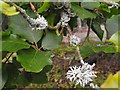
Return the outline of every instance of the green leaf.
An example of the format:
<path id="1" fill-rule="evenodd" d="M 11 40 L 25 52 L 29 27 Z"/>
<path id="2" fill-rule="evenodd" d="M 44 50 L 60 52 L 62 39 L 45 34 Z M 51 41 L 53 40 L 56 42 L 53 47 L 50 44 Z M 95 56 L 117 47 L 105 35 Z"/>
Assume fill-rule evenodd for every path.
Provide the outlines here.
<path id="1" fill-rule="evenodd" d="M 18 16 L 14 16 L 10 18 L 10 24 L 9 28 L 13 33 L 18 35 L 27 40 L 31 42 L 33 42 L 37 43 L 41 38 L 43 34 L 43 32 L 41 29 L 40 31 L 32 30 L 32 29 L 25 18 L 22 17 L 22 15 L 16 15 Z"/>
<path id="2" fill-rule="evenodd" d="M 3 66 L 7 69 L 6 70 L 8 77 L 7 81 L 5 85 L 5 88 L 16 88 L 16 86 L 25 86 L 29 85 L 29 83 L 27 79 L 25 74 L 27 73 L 23 71 L 22 74 L 18 69 L 13 63 L 10 63 Z M 4 72 L 3 77 L 5 74 Z"/>
<path id="3" fill-rule="evenodd" d="M 5 86 L 8 88 L 10 88 L 14 86 L 25 86 L 29 85 L 30 81 L 29 83 L 27 76 L 26 78 L 26 74 L 27 72 L 22 71 L 22 68 L 16 60 L 16 58 L 15 58 L 12 63 L 13 64 L 7 64 L 2 67 L 6 67 L 6 71 L 8 76 L 8 78 L 7 82 Z M 5 75 L 4 72 L 3 75 Z M 20 70 L 21 70 L 21 71 L 20 72 Z M 22 72 L 22 73 L 21 74 L 21 72 Z"/>
<path id="4" fill-rule="evenodd" d="M 6 51 L 1 51 L 0 54 L 0 58 L 3 59 L 5 58 L 8 52 Z M 2 50 L 2 49 L 1 48 L 1 50 Z"/>
<path id="5" fill-rule="evenodd" d="M 100 10 L 110 13 L 111 12 L 109 8 L 108 9 L 108 4 L 104 3 L 101 3 L 100 6 Z"/>
<path id="6" fill-rule="evenodd" d="M 29 48 L 30 46 L 30 45 L 19 38 L 14 35 L 9 35 L 11 36 L 6 36 L 2 38 L 2 51 L 12 51 L 10 52 L 21 50 L 19 49 Z"/>
<path id="7" fill-rule="evenodd" d="M 120 22 L 120 15 L 114 15 L 109 19 L 107 19 L 106 23 L 106 27 L 110 35 L 114 34 L 116 31 L 120 30 L 119 24 Z"/>
<path id="8" fill-rule="evenodd" d="M 81 2 L 81 7 L 88 9 L 93 10 L 97 8 L 99 8 L 100 4 L 99 2 L 83 2 L 85 1 Z"/>
<path id="9" fill-rule="evenodd" d="M 56 33 L 52 31 L 48 31 L 44 38 L 43 37 L 42 46 L 44 49 L 53 49 L 58 48 L 60 43 L 61 43 L 61 36 L 57 36 L 57 34 Z"/>
<path id="10" fill-rule="evenodd" d="M 25 49 L 27 50 L 22 50 L 18 51 L 17 61 L 21 63 L 22 67 L 25 68 L 25 71 L 30 72 L 40 72 L 46 65 L 50 65 L 51 64 L 51 60 L 49 60 L 50 58 L 50 54 L 46 52 L 40 51 L 36 51 L 33 49 Z"/>
<path id="11" fill-rule="evenodd" d="M 84 46 L 80 48 L 81 54 L 83 58 L 90 56 L 93 52 L 94 53 L 93 49 L 89 46 Z M 89 51 L 89 52 L 88 53 L 88 51 Z"/>
<path id="12" fill-rule="evenodd" d="M 50 2 L 44 2 L 42 6 L 43 7 L 40 7 L 37 11 L 38 13 L 42 13 L 42 12 L 47 10 L 47 8 L 48 10 L 50 6 Z"/>
<path id="13" fill-rule="evenodd" d="M 26 86 L 30 84 L 30 83 L 26 76 L 26 75 L 25 71 L 24 73 L 21 73 L 17 76 L 15 81 L 14 82 L 18 87 L 18 85 L 21 86 Z"/>
<path id="14" fill-rule="evenodd" d="M 101 28 L 100 25 L 100 23 L 94 20 L 91 27 L 94 32 L 95 32 L 100 39 L 101 40 L 102 40 L 104 32 Z"/>
<path id="15" fill-rule="evenodd" d="M 110 53 L 115 53 L 116 51 L 115 47 L 110 45 L 106 45 L 102 46 L 103 45 L 99 46 L 93 45 L 89 44 L 91 45 L 87 45 L 80 48 L 81 54 L 84 58 L 89 56 L 93 53 L 97 53 L 103 51 L 101 52 Z M 88 51 L 89 51 L 89 52 L 88 53 Z"/>
<path id="16" fill-rule="evenodd" d="M 120 83 L 117 81 L 120 81 L 120 71 L 117 72 L 117 73 L 113 75 L 111 74 L 109 74 L 108 78 L 106 80 L 101 86 L 101 88 L 115 88 L 113 89 L 117 88 L 116 89 L 118 88 L 118 90 L 120 89 L 119 85 L 120 87 Z"/>
<path id="17" fill-rule="evenodd" d="M 8 77 L 6 69 L 6 67 L 1 67 L 5 65 L 4 64 L 3 65 L 1 61 L 0 63 L 0 90 L 2 90 L 2 89 L 7 81 Z"/>
<path id="18" fill-rule="evenodd" d="M 48 22 L 49 25 L 54 26 L 54 22 L 56 14 L 52 14 L 54 13 L 51 14 L 46 18 Z"/>
<path id="19" fill-rule="evenodd" d="M 117 31 L 117 32 L 113 34 L 109 40 L 109 41 L 114 43 L 115 45 L 120 46 L 120 31 Z"/>
<path id="20" fill-rule="evenodd" d="M 118 52 L 120 52 L 120 31 L 117 31 L 117 32 L 113 34 L 109 40 L 106 41 L 110 42 L 114 43 Z"/>
<path id="21" fill-rule="evenodd" d="M 83 58 L 90 56 L 91 54 L 101 52 L 101 51 L 107 53 L 116 53 L 116 49 L 114 45 L 106 45 L 102 42 L 97 42 L 92 41 L 88 42 L 84 42 L 86 43 L 81 47 L 80 48 L 81 54 Z M 88 51 L 89 51 L 89 52 L 88 53 Z"/>
<path id="22" fill-rule="evenodd" d="M 102 51 L 106 53 L 116 53 L 115 47 L 111 45 L 102 45 L 104 46 L 100 45 L 102 46 L 90 46 L 91 49 L 95 52 L 101 52 Z"/>
<path id="23" fill-rule="evenodd" d="M 10 32 L 9 31 L 5 32 L 4 31 L 0 31 L 0 37 L 5 36 L 9 36 L 10 34 Z"/>
<path id="24" fill-rule="evenodd" d="M 15 7 L 14 6 L 10 6 L 10 5 L 2 1 L 0 1 L 0 12 L 1 12 L 6 15 L 9 16 L 11 16 L 19 14 L 19 12 L 17 12 Z"/>
<path id="25" fill-rule="evenodd" d="M 106 53 L 115 53 L 116 52 L 115 47 L 114 45 L 109 45 L 105 44 L 102 42 L 96 42 L 90 41 L 92 42 L 87 45 L 95 52 L 101 52 L 102 51 Z"/>
<path id="26" fill-rule="evenodd" d="M 46 65 L 40 73 L 33 73 L 31 74 L 31 78 L 28 79 L 32 82 L 30 83 L 36 83 L 41 84 L 48 83 L 48 78 L 46 74 L 52 69 L 52 65 L 47 65 L 47 67 Z"/>
<path id="27" fill-rule="evenodd" d="M 6 68 L 6 73 L 8 76 L 8 77 L 7 81 L 5 85 L 7 88 L 11 88 L 12 86 L 16 85 L 16 78 L 18 77 L 19 73 L 18 69 L 11 63 L 7 63 L 9 64 L 4 64 L 4 66 L 2 67 Z"/>
<path id="28" fill-rule="evenodd" d="M 72 10 L 82 19 L 89 18 L 96 18 L 96 14 L 92 13 L 85 9 L 77 5 L 72 3 L 71 6 L 72 6 Z"/>
<path id="29" fill-rule="evenodd" d="M 100 1 L 108 3 L 113 2 L 119 2 L 119 0 L 102 0 Z"/>

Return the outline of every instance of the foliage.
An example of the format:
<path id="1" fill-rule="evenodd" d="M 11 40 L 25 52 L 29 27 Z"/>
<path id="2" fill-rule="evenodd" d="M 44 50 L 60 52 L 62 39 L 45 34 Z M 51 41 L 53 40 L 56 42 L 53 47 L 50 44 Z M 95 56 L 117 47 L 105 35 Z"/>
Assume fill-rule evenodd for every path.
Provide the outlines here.
<path id="1" fill-rule="evenodd" d="M 50 55 L 48 53 L 40 51 L 36 51 L 33 49 L 27 49 L 29 50 L 24 50 L 18 51 L 17 61 L 20 62 L 23 67 L 24 69 L 25 67 L 25 71 L 30 72 L 40 72 L 46 65 L 50 65 L 51 63 L 49 59 Z"/>
<path id="2" fill-rule="evenodd" d="M 25 39 L 31 42 L 35 42 L 36 43 L 41 39 L 43 32 L 44 31 L 32 31 L 32 27 L 31 29 L 29 25 L 27 22 L 21 15 L 18 15 L 10 18 L 10 23 L 11 21 L 9 28 L 12 32 L 14 34 L 16 34 Z M 22 25 L 22 29 L 21 27 Z"/>
<path id="3" fill-rule="evenodd" d="M 84 8 L 79 6 L 75 4 L 72 4 L 72 8 L 75 13 L 82 19 L 89 18 L 95 18 L 97 16 L 93 13 L 89 12 L 89 11 L 84 9 Z"/>
<path id="4" fill-rule="evenodd" d="M 44 4 L 36 11 L 39 13 L 41 13 L 46 10 L 49 9 L 50 5 L 50 2 L 44 2 Z"/>
<path id="5" fill-rule="evenodd" d="M 101 86 L 101 88 L 104 88 L 102 89 L 107 88 L 118 88 L 119 90 L 119 86 L 120 84 L 117 82 L 120 81 L 120 72 L 117 72 L 117 73 L 113 75 L 111 74 L 110 73 L 107 79 Z"/>
<path id="6" fill-rule="evenodd" d="M 71 87 L 72 88 L 76 86 L 72 83 L 65 80 L 65 74 L 71 64 L 71 63 L 78 62 L 74 60 L 79 60 L 79 56 L 76 53 L 76 47 L 69 45 L 71 35 L 77 34 L 81 41 L 79 45 L 80 51 L 83 58 L 86 58 L 95 53 L 103 52 L 108 53 L 120 53 L 120 45 L 119 41 L 120 35 L 120 30 L 118 26 L 120 14 L 120 10 L 116 7 L 110 8 L 108 7 L 113 4 L 106 2 L 84 2 L 71 2 L 65 3 L 67 2 L 49 2 L 49 0 L 45 0 L 45 2 L 31 2 L 32 8 L 30 7 L 29 2 L 16 2 L 18 3 L 0 1 L 0 11 L 5 17 L 3 17 L 0 23 L 4 24 L 1 29 L 0 34 L 0 46 L 3 46 L 0 49 L 0 53 L 2 53 L 2 67 L 3 79 L 2 85 L 0 89 L 13 88 L 13 89 L 25 86 L 38 85 L 37 87 L 41 87 L 45 88 L 44 84 L 50 87 L 57 87 L 67 88 Z M 34 30 L 31 28 L 41 27 L 43 26 L 39 22 L 37 17 L 46 19 L 48 25 L 45 29 L 41 30 Z M 116 73 L 114 76 L 110 75 L 107 81 L 100 87 L 106 87 L 112 83 L 114 79 L 118 78 Z M 53 60 L 54 54 L 56 54 L 60 57 L 57 58 L 61 60 L 58 66 L 54 63 L 60 60 Z M 66 61 L 65 55 L 68 51 L 70 53 L 70 57 L 68 61 Z M 90 36 L 91 32 L 95 40 L 92 40 Z M 8 23 L 4 23 L 6 17 L 8 20 Z M 50 84 L 49 81 L 51 82 L 54 79 L 54 83 Z M 105 28 L 100 28 L 102 24 Z M 64 39 L 66 39 L 64 45 L 63 43 Z M 104 37 L 106 37 L 105 41 L 103 41 Z M 68 83 L 68 86 L 63 83 Z M 72 51 L 75 54 L 71 54 Z M 61 79 L 64 82 L 60 82 Z M 83 31 L 83 35 L 81 34 Z M 81 88 L 80 86 L 77 87 Z M 43 23 L 44 25 L 44 20 Z M 65 58 L 63 59 L 60 58 Z"/>
<path id="7" fill-rule="evenodd" d="M 119 24 L 120 22 L 120 15 L 114 15 L 109 19 L 107 19 L 106 23 L 106 27 L 108 31 L 109 29 L 109 32 L 111 35 L 115 33 L 116 31 L 120 30 Z"/>
<path id="8" fill-rule="evenodd" d="M 114 43 L 118 52 L 120 52 L 120 42 L 119 44 L 120 40 L 120 31 L 116 31 L 118 32 L 114 33 L 108 41 L 109 42 L 110 42 Z"/>
<path id="9" fill-rule="evenodd" d="M 93 30 L 97 35 L 100 39 L 101 40 L 102 40 L 104 32 L 101 28 L 100 25 L 100 23 L 98 21 L 94 20 L 93 19 L 93 23 L 92 26 L 91 26 Z"/>
<path id="10" fill-rule="evenodd" d="M 3 36 L 2 39 L 2 43 L 3 47 L 2 45 L 2 51 L 7 51 L 14 52 L 24 48 L 28 48 L 31 46 L 29 44 L 20 39 L 16 36 L 11 34 L 10 36 Z M 16 45 L 17 45 L 17 46 L 16 47 Z"/>
<path id="11" fill-rule="evenodd" d="M 17 12 L 15 7 L 14 6 L 10 6 L 10 5 L 2 1 L 0 1 L 0 11 L 4 14 L 10 16 L 11 16 L 19 14 L 19 12 Z"/>
<path id="12" fill-rule="evenodd" d="M 43 37 L 42 46 L 45 50 L 46 49 L 50 50 L 55 48 L 59 47 L 59 45 L 61 41 L 61 37 L 59 35 L 58 37 L 56 33 L 51 31 L 52 32 L 48 31 L 44 38 Z"/>
<path id="13" fill-rule="evenodd" d="M 93 10 L 97 8 L 99 8 L 100 4 L 100 2 L 93 2 L 95 3 L 91 2 L 81 2 L 81 7 L 83 7 L 87 9 Z"/>

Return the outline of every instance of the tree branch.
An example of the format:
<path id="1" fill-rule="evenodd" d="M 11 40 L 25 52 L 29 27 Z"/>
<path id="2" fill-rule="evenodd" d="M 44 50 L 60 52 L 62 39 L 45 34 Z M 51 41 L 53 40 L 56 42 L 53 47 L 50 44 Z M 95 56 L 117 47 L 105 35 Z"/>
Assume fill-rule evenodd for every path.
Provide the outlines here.
<path id="1" fill-rule="evenodd" d="M 32 26 L 33 26 L 31 22 L 30 23 L 30 18 L 27 14 L 25 10 L 18 6 L 14 3 L 12 2 L 7 2 L 10 4 L 14 6 L 14 8 L 15 6 L 17 10 L 20 11 L 20 12 L 23 16 L 26 20 L 27 18 L 28 23 Z M 50 26 L 49 24 L 47 28 L 51 30 L 55 30 L 60 28 L 61 24 L 61 19 L 57 24 L 56 26 Z M 34 11 L 37 17 L 38 16 L 40 15 L 36 12 L 36 11 L 35 9 Z"/>
<path id="2" fill-rule="evenodd" d="M 6 61 L 3 63 L 7 63 L 12 55 L 13 55 L 14 52 L 12 52 L 8 57 L 7 59 L 6 57 Z"/>
<path id="3" fill-rule="evenodd" d="M 88 39 L 90 32 L 92 21 L 92 19 L 90 19 L 88 23 L 88 31 L 86 36 L 82 44 L 82 46 L 87 39 L 89 40 L 89 37 Z"/>

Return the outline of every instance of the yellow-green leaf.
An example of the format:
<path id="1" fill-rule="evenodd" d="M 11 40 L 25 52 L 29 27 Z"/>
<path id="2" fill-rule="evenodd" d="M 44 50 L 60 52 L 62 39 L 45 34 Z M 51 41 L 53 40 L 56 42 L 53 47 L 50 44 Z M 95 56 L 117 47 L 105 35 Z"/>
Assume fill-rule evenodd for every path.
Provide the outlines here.
<path id="1" fill-rule="evenodd" d="M 117 51 L 118 52 L 120 52 L 120 31 L 117 31 L 117 32 L 113 34 L 109 40 L 106 41 L 111 42 L 115 44 Z"/>
<path id="2" fill-rule="evenodd" d="M 109 75 L 107 79 L 101 86 L 102 89 L 105 88 L 103 89 L 108 88 L 119 88 L 118 90 L 120 89 L 119 87 L 117 86 L 120 86 L 120 83 L 117 82 L 120 81 L 120 71 L 115 74 L 114 75 L 110 74 Z"/>
<path id="3" fill-rule="evenodd" d="M 38 13 L 42 13 L 42 12 L 47 10 L 50 6 L 50 4 L 49 0 L 45 0 L 45 1 L 42 6 L 43 7 L 40 7 L 37 11 Z"/>
<path id="4" fill-rule="evenodd" d="M 2 1 L 0 1 L 0 12 L 1 12 L 6 15 L 9 16 L 11 16 L 19 14 L 19 12 L 17 12 L 15 7 L 14 6 L 10 6 L 10 5 Z"/>

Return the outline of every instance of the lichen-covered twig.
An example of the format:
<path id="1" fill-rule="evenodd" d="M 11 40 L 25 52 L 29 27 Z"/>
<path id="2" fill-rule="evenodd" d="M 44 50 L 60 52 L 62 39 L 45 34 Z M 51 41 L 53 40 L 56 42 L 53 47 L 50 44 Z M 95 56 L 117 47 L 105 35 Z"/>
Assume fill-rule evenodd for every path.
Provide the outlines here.
<path id="1" fill-rule="evenodd" d="M 7 2 L 10 4 L 14 6 L 23 16 L 29 23 L 32 27 L 34 24 L 32 22 L 32 18 L 29 17 L 29 15 L 27 15 L 26 11 L 18 6 L 14 3 L 12 2 Z"/>
<path id="2" fill-rule="evenodd" d="M 59 29 L 61 27 L 66 27 L 67 26 L 69 21 L 70 21 L 70 16 L 69 18 L 68 12 L 67 14 L 64 10 L 61 14 L 61 18 L 60 21 L 55 25 L 57 26 L 52 26 L 48 25 L 48 23 L 44 17 L 39 15 L 35 9 L 35 8 L 31 2 L 30 3 L 31 8 L 35 13 L 37 17 L 37 19 L 34 19 L 29 16 L 24 9 L 20 7 L 14 3 L 12 2 L 7 2 L 10 4 L 14 6 L 15 8 L 16 6 L 16 8 L 23 16 L 28 22 L 31 26 L 33 30 L 34 29 L 39 30 L 44 29 L 48 29 L 52 30 L 50 29 L 54 30 Z"/>
<path id="3" fill-rule="evenodd" d="M 37 17 L 36 19 L 32 18 L 28 15 L 24 9 L 18 6 L 14 3 L 13 2 L 9 2 L 9 4 L 14 5 L 12 6 L 16 7 L 17 10 L 20 11 L 20 12 L 23 16 L 28 22 L 32 28 L 34 31 L 34 29 L 39 30 L 48 28 L 48 27 L 48 23 L 44 17 L 39 15 L 36 11 L 36 10 L 32 8 L 35 13 Z M 49 25 L 50 28 L 48 29 L 53 29 L 53 27 L 50 27 Z M 54 28 L 58 28 L 59 27 L 54 27 Z M 31 5 L 32 5 L 32 4 L 31 3 Z"/>
<path id="4" fill-rule="evenodd" d="M 92 20 L 91 18 L 88 22 L 89 26 L 88 24 L 88 31 L 86 36 L 83 42 L 82 41 L 82 46 L 87 39 L 89 40 L 90 29 L 91 29 Z"/>

